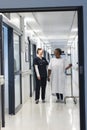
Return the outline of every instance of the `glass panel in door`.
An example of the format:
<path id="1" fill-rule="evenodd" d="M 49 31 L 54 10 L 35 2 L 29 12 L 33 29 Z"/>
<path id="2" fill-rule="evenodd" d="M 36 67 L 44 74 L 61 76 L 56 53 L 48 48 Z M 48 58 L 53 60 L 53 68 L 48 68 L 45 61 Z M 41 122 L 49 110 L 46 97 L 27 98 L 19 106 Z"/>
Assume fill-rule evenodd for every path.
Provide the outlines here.
<path id="1" fill-rule="evenodd" d="M 19 85 L 21 85 L 20 81 L 21 83 L 20 78 L 20 44 L 19 35 L 18 35 L 14 33 L 14 68 L 15 82 L 15 108 L 17 108 L 21 103 L 21 86 Z"/>

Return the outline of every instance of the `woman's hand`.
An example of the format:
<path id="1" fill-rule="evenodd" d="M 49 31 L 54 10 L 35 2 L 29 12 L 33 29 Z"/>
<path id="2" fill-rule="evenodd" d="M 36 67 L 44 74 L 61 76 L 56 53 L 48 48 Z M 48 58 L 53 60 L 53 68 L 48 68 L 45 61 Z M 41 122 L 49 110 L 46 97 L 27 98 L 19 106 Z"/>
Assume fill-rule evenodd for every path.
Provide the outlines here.
<path id="1" fill-rule="evenodd" d="M 50 81 L 50 77 L 47 78 L 48 82 Z"/>
<path id="2" fill-rule="evenodd" d="M 41 77 L 39 76 L 36 78 L 39 80 L 41 80 Z"/>

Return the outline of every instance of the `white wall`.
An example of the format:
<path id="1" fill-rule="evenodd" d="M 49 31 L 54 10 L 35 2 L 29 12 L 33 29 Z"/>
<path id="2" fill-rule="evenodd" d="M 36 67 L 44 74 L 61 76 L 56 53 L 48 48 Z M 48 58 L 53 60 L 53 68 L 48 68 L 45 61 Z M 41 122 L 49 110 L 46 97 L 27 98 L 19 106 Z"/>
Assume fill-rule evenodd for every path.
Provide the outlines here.
<path id="1" fill-rule="evenodd" d="M 72 65 L 72 80 L 73 94 L 74 96 L 78 96 L 79 98 L 79 88 L 78 75 L 78 63 L 77 65 L 78 59 L 78 43 L 77 36 L 73 42 L 71 49 L 71 53 L 72 63 L 73 67 Z"/>
<path id="2" fill-rule="evenodd" d="M 22 64 L 21 62 L 22 68 L 22 102 L 25 103 L 29 97 L 30 93 L 30 80 L 29 75 L 30 77 L 29 68 L 29 62 L 26 62 L 25 59 L 25 47 L 27 46 L 27 42 L 25 36 L 26 35 L 25 32 L 24 22 L 24 18 L 21 18 L 21 29 L 23 32 L 22 38 L 21 43 L 22 41 L 21 46 L 21 58 Z"/>

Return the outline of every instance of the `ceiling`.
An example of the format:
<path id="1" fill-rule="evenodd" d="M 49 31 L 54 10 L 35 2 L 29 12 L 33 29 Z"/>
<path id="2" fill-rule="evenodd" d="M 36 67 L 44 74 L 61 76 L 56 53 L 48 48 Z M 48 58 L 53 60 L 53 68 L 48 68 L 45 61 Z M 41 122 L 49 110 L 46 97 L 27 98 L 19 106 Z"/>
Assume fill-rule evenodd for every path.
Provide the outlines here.
<path id="1" fill-rule="evenodd" d="M 20 15 L 22 15 L 25 19 L 25 21 L 27 24 L 28 25 L 27 32 L 33 31 L 34 34 L 39 37 L 40 40 L 45 44 L 52 47 L 53 48 L 59 47 L 64 48 L 68 43 L 68 42 L 72 41 L 75 37 L 77 33 L 77 12 L 75 11 L 63 11 L 61 12 L 41 12 L 25 13 L 20 13 Z"/>

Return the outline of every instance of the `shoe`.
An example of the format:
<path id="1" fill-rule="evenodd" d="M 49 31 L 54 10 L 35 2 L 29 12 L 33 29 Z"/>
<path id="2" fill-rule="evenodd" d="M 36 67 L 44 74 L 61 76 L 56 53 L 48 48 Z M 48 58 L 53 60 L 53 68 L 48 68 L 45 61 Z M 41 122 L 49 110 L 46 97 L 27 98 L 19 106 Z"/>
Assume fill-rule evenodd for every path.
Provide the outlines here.
<path id="1" fill-rule="evenodd" d="M 56 103 L 60 102 L 59 98 L 58 100 L 57 98 Z"/>
<path id="2" fill-rule="evenodd" d="M 64 103 L 64 100 L 60 100 L 60 103 Z"/>
<path id="3" fill-rule="evenodd" d="M 38 104 L 39 102 L 39 100 L 36 100 L 35 103 Z"/>
<path id="4" fill-rule="evenodd" d="M 42 100 L 42 103 L 45 103 L 45 100 Z"/>
<path id="5" fill-rule="evenodd" d="M 59 100 L 60 103 L 64 103 L 64 100 L 62 99 Z"/>

